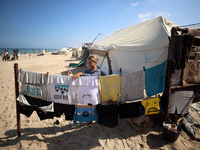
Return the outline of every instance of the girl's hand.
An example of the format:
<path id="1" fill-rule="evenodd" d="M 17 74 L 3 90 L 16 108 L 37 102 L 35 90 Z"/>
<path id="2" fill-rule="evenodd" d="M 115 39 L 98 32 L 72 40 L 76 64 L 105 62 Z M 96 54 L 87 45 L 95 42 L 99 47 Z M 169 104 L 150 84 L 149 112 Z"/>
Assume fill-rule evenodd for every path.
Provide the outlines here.
<path id="1" fill-rule="evenodd" d="M 69 70 L 65 72 L 67 73 L 66 74 L 69 76 L 73 76 L 72 72 Z"/>
<path id="2" fill-rule="evenodd" d="M 72 76 L 72 79 L 75 79 L 81 76 L 82 76 L 82 72 L 78 72 L 80 73 L 76 73 L 76 74 Z"/>

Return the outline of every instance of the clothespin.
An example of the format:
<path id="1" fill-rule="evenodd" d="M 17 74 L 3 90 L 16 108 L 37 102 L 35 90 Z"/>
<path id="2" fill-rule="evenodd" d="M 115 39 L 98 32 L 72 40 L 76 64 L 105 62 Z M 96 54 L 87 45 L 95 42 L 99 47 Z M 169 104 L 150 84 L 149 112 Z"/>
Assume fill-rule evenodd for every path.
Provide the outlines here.
<path id="1" fill-rule="evenodd" d="M 122 68 L 120 68 L 120 76 L 122 76 Z"/>
<path id="2" fill-rule="evenodd" d="M 20 70 L 20 74 L 22 72 L 22 68 L 20 68 L 19 72 Z"/>
<path id="3" fill-rule="evenodd" d="M 145 67 L 143 67 L 144 72 L 145 71 Z"/>
<path id="4" fill-rule="evenodd" d="M 100 79 L 100 76 L 98 74 L 98 79 Z"/>
<path id="5" fill-rule="evenodd" d="M 48 71 L 47 74 L 47 78 L 49 74 L 49 73 Z"/>

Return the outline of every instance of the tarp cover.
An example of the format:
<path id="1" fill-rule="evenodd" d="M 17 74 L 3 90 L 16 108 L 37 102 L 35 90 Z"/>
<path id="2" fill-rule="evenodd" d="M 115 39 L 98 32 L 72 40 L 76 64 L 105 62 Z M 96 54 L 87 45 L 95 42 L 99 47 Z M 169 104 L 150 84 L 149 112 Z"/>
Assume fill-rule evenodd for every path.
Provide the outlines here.
<path id="1" fill-rule="evenodd" d="M 119 72 L 120 68 L 122 68 L 122 73 L 130 73 L 142 70 L 143 67 L 148 68 L 155 66 L 164 62 L 167 58 L 168 53 L 169 37 L 171 34 L 171 27 L 179 26 L 172 22 L 161 16 L 158 17 L 138 24 L 137 24 L 117 31 L 110 36 L 98 42 L 93 44 L 91 48 L 93 51 L 92 53 L 97 55 L 99 59 L 98 65 L 102 67 L 100 69 L 106 74 L 108 74 L 108 68 L 107 59 L 103 59 L 106 51 L 109 51 L 109 57 L 110 55 L 112 69 L 114 74 Z M 101 66 L 102 60 L 103 62 L 102 66 Z"/>

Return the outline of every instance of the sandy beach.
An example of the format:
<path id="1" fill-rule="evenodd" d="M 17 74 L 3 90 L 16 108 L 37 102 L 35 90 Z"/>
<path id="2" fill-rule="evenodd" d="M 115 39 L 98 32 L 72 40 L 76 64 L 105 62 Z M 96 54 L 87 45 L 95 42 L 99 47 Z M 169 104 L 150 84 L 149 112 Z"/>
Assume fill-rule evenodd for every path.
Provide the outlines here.
<path id="1" fill-rule="evenodd" d="M 164 140 L 162 124 L 161 120 L 155 118 L 153 121 L 154 125 L 145 129 L 138 133 L 128 122 L 126 119 L 119 119 L 119 125 L 113 128 L 109 128 L 95 123 L 91 125 L 84 123 L 74 126 L 72 121 L 65 121 L 64 115 L 59 118 L 55 117 L 52 119 L 48 119 L 41 122 L 35 111 L 29 118 L 21 114 L 21 137 L 17 137 L 16 112 L 15 87 L 14 76 L 14 63 L 18 63 L 19 68 L 22 68 L 23 70 L 41 73 L 47 73 L 59 75 L 66 75 L 67 66 L 71 63 L 78 63 L 80 59 L 64 55 L 52 55 L 49 53 L 43 56 L 30 55 L 20 55 L 19 60 L 11 61 L 4 61 L 0 60 L 0 101 L 1 105 L 0 114 L 0 149 L 6 150 L 9 149 L 38 149 L 48 149 L 52 150 L 56 149 L 75 150 L 99 149 L 112 150 L 145 149 L 143 150 L 152 149 L 161 149 L 165 150 L 172 149 L 177 149 L 181 150 L 190 149 L 200 149 L 200 143 L 189 136 L 184 132 L 181 133 L 177 141 L 173 143 Z M 79 68 L 73 68 L 70 70 L 74 73 L 84 71 L 84 66 Z M 57 126 L 54 122 L 58 120 L 60 122 Z M 62 142 L 58 142 L 59 139 Z M 198 117 L 197 120 L 200 120 Z"/>

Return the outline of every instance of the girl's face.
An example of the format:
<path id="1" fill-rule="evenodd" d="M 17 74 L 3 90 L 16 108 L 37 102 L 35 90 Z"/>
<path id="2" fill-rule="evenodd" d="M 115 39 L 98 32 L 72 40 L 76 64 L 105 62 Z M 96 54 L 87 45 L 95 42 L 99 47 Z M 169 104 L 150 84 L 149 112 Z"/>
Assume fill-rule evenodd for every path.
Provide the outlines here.
<path id="1" fill-rule="evenodd" d="M 90 69 L 94 69 L 95 68 L 97 63 L 89 59 L 88 60 L 88 65 Z"/>

